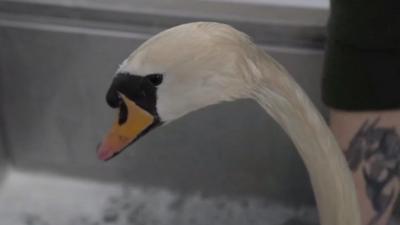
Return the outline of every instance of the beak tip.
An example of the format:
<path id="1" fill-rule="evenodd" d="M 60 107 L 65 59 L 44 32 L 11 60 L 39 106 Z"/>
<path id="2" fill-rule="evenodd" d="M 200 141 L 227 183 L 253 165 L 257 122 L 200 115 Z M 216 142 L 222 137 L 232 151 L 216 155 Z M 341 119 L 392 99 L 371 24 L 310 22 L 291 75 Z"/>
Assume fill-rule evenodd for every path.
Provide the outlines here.
<path id="1" fill-rule="evenodd" d="M 104 147 L 104 145 L 101 145 L 97 150 L 97 155 L 100 160 L 105 161 L 109 160 L 114 155 L 113 152 Z"/>

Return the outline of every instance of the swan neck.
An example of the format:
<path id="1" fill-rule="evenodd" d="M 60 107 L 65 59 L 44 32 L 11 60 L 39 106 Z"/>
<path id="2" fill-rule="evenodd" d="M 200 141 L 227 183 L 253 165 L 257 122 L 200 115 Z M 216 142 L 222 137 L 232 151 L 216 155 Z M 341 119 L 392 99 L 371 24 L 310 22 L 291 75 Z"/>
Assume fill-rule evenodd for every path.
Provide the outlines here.
<path id="1" fill-rule="evenodd" d="M 308 171 L 315 195 L 319 211 L 320 219 L 322 225 L 360 225 L 359 209 L 354 185 L 351 174 L 340 148 L 333 135 L 320 114 L 301 88 L 297 84 L 279 64 L 272 62 L 273 67 L 271 67 L 271 59 L 267 58 L 267 62 L 258 69 L 264 76 L 257 81 L 253 89 L 253 98 L 275 119 L 291 138 L 305 164 Z M 266 63 L 269 67 L 265 68 Z"/>

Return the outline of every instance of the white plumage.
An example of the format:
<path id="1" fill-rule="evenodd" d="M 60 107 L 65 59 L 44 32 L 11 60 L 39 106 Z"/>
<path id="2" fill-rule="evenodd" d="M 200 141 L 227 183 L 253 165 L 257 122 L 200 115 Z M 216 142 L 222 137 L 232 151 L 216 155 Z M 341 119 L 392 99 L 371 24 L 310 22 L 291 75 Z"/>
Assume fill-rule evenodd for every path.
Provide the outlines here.
<path id="1" fill-rule="evenodd" d="M 119 68 L 119 72 L 126 72 L 138 75 L 144 75 L 154 73 L 161 73 L 165 76 L 164 81 L 158 88 L 157 110 L 161 119 L 166 122 L 170 122 L 188 113 L 206 106 L 224 101 L 230 101 L 243 98 L 251 98 L 256 100 L 282 127 L 291 137 L 304 161 L 309 173 L 316 196 L 322 225 L 356 225 L 360 224 L 359 212 L 354 185 L 348 167 L 340 149 L 329 129 L 322 118 L 308 98 L 301 89 L 288 74 L 286 70 L 270 57 L 252 43 L 248 36 L 227 25 L 217 23 L 197 22 L 178 26 L 160 33 L 147 41 L 129 56 Z"/>

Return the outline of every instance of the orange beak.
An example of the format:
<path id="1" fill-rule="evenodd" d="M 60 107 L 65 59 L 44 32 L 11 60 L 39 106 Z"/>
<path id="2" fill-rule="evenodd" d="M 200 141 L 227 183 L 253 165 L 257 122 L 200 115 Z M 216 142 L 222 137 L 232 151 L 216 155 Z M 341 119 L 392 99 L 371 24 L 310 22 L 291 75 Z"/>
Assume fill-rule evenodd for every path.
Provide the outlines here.
<path id="1" fill-rule="evenodd" d="M 153 124 L 155 118 L 149 113 L 140 107 L 135 103 L 122 94 L 119 95 L 122 97 L 123 104 L 125 104 L 127 111 L 127 116 L 125 121 L 121 124 L 118 117 L 117 118 L 108 134 L 103 140 L 100 146 L 97 151 L 99 159 L 103 160 L 107 160 L 111 158 L 120 152 L 136 139 L 140 134 Z M 121 106 L 119 110 L 122 110 Z"/>

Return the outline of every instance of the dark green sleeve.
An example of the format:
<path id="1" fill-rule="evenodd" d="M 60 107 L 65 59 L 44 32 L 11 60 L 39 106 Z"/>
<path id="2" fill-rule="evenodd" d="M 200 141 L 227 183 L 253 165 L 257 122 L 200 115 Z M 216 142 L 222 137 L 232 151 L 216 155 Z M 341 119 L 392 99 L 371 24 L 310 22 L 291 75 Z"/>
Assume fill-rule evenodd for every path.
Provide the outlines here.
<path id="1" fill-rule="evenodd" d="M 400 108 L 400 0 L 331 0 L 331 13 L 328 25 L 328 37 L 322 84 L 323 101 L 330 107 L 345 110 L 379 110 Z"/>

